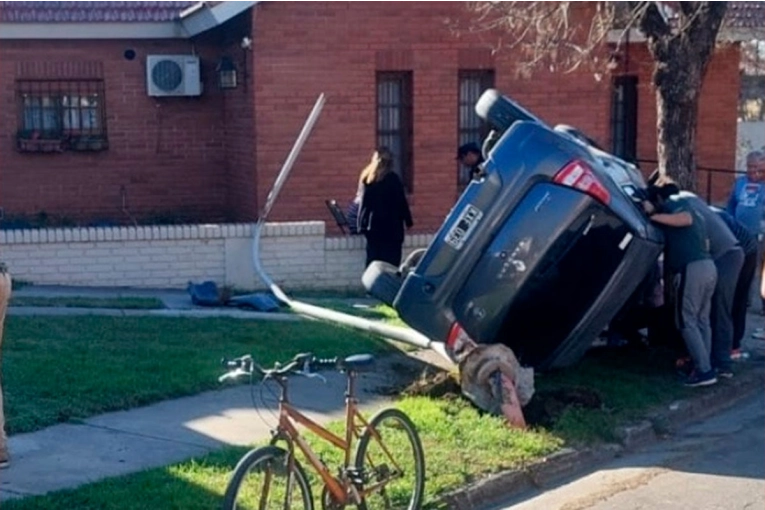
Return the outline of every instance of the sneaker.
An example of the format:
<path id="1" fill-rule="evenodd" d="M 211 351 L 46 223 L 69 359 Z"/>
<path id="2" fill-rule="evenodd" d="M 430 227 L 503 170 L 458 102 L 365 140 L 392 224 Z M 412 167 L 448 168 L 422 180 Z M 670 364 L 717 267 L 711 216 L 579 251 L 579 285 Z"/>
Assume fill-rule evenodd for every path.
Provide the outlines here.
<path id="1" fill-rule="evenodd" d="M 734 373 L 731 369 L 727 368 L 722 369 L 718 368 L 717 370 L 716 368 L 716 373 L 717 377 L 719 377 L 727 379 L 731 379 L 734 377 Z"/>
<path id="2" fill-rule="evenodd" d="M 10 459 L 9 455 L 7 451 L 0 451 L 0 469 L 3 469 L 8 468 L 10 463 Z"/>
<path id="3" fill-rule="evenodd" d="M 740 362 L 747 361 L 750 357 L 749 353 L 740 349 L 733 349 L 731 353 L 730 357 L 732 361 Z"/>
<path id="4" fill-rule="evenodd" d="M 716 375 L 715 370 L 709 370 L 709 371 L 702 373 L 695 371 L 688 377 L 684 385 L 688 387 L 693 387 L 708 386 L 717 383 L 717 379 Z"/>
<path id="5" fill-rule="evenodd" d="M 757 328 L 752 334 L 752 338 L 756 339 L 765 340 L 765 329 L 763 328 Z"/>

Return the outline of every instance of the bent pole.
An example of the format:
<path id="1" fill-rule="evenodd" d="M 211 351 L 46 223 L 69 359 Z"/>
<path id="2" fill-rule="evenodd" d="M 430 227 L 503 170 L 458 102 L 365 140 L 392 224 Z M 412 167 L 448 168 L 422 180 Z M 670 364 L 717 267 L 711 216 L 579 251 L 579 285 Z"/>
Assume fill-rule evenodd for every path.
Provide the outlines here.
<path id="1" fill-rule="evenodd" d="M 280 171 L 268 196 L 264 207 L 253 232 L 252 255 L 254 268 L 256 273 L 278 299 L 296 312 L 306 316 L 347 326 L 379 336 L 403 342 L 417 347 L 431 349 L 435 351 L 451 363 L 453 362 L 446 352 L 443 343 L 433 341 L 413 329 L 389 325 L 298 301 L 292 299 L 272 280 L 263 267 L 260 257 L 260 242 L 262 230 L 266 219 L 272 208 L 302 148 L 316 123 L 325 103 L 325 97 L 322 93 L 318 98 Z"/>

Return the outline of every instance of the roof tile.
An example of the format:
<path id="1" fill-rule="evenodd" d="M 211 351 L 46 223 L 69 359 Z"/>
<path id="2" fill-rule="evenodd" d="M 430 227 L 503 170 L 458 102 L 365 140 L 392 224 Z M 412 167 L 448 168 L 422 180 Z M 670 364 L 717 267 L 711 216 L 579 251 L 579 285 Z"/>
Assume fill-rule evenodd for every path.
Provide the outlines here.
<path id="1" fill-rule="evenodd" d="M 199 2 L 187 1 L 68 1 L 57 2 L 50 1 L 0 1 L 0 22 L 27 22 L 50 23 L 83 22 L 153 22 L 172 21 L 178 19 L 181 12 Z M 765 2 L 740 2 L 729 2 L 725 25 L 731 28 L 765 28 Z"/>
<path id="2" fill-rule="evenodd" d="M 726 26 L 733 28 L 765 28 L 765 2 L 746 2 L 741 1 L 737 2 L 729 2 L 725 22 Z"/>
<path id="3" fill-rule="evenodd" d="M 1 1 L 0 6 L 0 22 L 26 22 L 49 23 L 84 22 L 157 22 L 172 21 L 178 19 L 181 12 L 198 2 L 184 1 L 66 1 L 61 2 L 47 1 L 21 1 L 17 2 Z"/>

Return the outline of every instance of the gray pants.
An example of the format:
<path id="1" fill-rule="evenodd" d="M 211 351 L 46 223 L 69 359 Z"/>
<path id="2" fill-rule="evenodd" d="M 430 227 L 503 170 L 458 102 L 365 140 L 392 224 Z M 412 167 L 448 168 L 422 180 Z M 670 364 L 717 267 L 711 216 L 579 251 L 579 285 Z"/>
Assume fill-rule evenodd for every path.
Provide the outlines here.
<path id="1" fill-rule="evenodd" d="M 711 355 L 712 333 L 710 321 L 711 302 L 717 280 L 717 271 L 712 260 L 706 259 L 689 263 L 683 272 L 676 276 L 675 281 L 677 288 L 677 326 L 685 342 L 687 349 L 696 369 L 702 373 L 711 370 Z"/>
<path id="2" fill-rule="evenodd" d="M 737 248 L 726 252 L 714 261 L 717 271 L 717 281 L 712 301 L 711 315 L 712 333 L 712 344 L 711 361 L 714 368 L 729 370 L 731 362 L 730 355 L 733 345 L 734 332 L 733 313 L 733 304 L 738 280 L 744 260 L 743 249 Z"/>

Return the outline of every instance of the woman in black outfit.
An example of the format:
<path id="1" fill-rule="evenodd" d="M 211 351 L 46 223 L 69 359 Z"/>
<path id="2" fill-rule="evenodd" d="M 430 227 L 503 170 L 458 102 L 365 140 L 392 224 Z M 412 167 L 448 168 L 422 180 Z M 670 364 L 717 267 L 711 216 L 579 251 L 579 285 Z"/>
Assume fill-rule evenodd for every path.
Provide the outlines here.
<path id="1" fill-rule="evenodd" d="M 361 173 L 359 186 L 362 196 L 358 220 L 359 231 L 366 237 L 366 266 L 376 260 L 387 262 L 396 266 L 400 265 L 405 231 L 404 227 L 411 228 L 413 224 L 403 185 L 397 174 L 392 171 L 392 154 L 387 148 L 381 147 L 376 150 L 369 164 Z"/>

